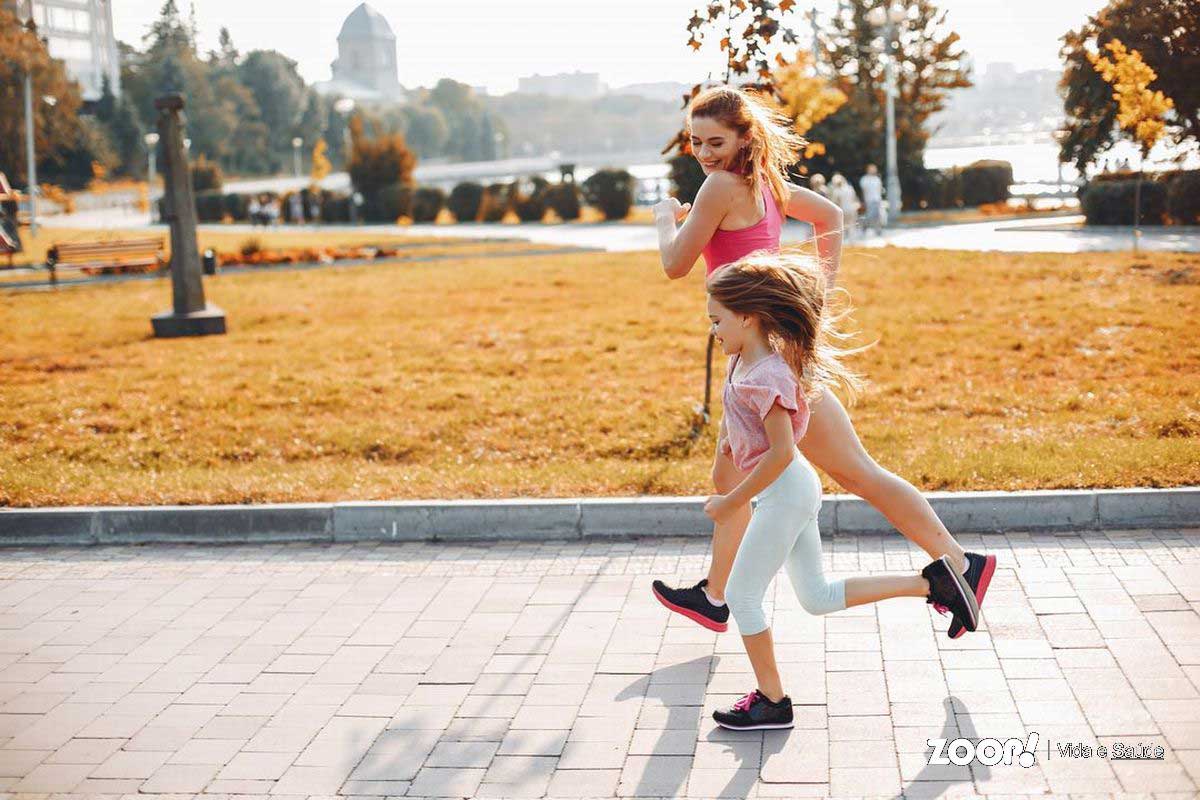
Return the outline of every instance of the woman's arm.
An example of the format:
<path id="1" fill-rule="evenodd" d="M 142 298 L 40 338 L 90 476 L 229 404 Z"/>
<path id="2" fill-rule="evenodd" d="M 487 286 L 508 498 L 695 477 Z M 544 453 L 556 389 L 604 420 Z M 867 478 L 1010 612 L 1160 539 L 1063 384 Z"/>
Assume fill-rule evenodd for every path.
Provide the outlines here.
<path id="1" fill-rule="evenodd" d="M 682 208 L 674 198 L 656 204 L 654 209 L 662 266 L 668 278 L 675 279 L 682 278 L 688 274 L 724 218 L 734 197 L 733 192 L 742 179 L 728 172 L 716 172 L 706 178 L 681 226 L 676 229 L 676 214 Z"/>
<path id="2" fill-rule="evenodd" d="M 769 450 L 754 468 L 738 486 L 726 496 L 726 500 L 733 508 L 749 504 L 752 498 L 762 492 L 776 480 L 793 460 L 795 447 L 791 422 L 788 412 L 776 402 L 764 419 L 764 426 L 769 444 Z"/>
<path id="3" fill-rule="evenodd" d="M 833 287 L 840 266 L 843 232 L 843 212 L 835 203 L 813 191 L 788 183 L 789 196 L 786 211 L 788 217 L 809 223 L 813 226 L 818 255 L 825 271 L 829 287 Z"/>

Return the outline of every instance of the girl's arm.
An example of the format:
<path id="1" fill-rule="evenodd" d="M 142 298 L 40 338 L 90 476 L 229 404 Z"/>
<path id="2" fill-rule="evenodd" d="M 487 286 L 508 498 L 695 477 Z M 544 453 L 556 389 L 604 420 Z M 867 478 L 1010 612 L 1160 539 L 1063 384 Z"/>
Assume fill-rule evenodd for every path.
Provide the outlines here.
<path id="1" fill-rule="evenodd" d="M 688 274 L 726 215 L 733 197 L 733 192 L 742 179 L 728 172 L 716 172 L 705 179 L 682 225 L 676 229 L 676 216 L 677 200 L 673 205 L 666 200 L 656 205 L 654 211 L 662 266 L 668 278 L 675 279 L 682 278 Z"/>
<path id="2" fill-rule="evenodd" d="M 764 425 L 769 444 L 769 450 L 754 468 L 725 499 L 733 508 L 749 504 L 752 498 L 772 484 L 783 472 L 793 460 L 795 446 L 790 418 L 788 412 L 776 402 L 764 419 Z"/>
<path id="3" fill-rule="evenodd" d="M 840 264 L 843 233 L 843 213 L 837 204 L 811 190 L 788 183 L 789 196 L 786 211 L 788 217 L 809 223 L 813 226 L 818 255 L 825 271 L 829 287 L 834 285 Z"/>

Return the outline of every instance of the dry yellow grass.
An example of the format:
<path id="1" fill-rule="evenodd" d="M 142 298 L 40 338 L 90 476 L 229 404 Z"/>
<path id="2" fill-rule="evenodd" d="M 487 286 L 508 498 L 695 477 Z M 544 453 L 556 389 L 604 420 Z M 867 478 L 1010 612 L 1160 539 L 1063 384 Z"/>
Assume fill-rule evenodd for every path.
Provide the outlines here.
<path id="1" fill-rule="evenodd" d="M 534 257 L 221 276 L 207 281 L 208 296 L 228 312 L 230 332 L 224 337 L 159 341 L 150 337 L 149 317 L 169 305 L 169 286 L 158 281 L 0 298 L 0 503 L 15 505 L 236 502 L 390 498 L 620 495 L 707 492 L 713 429 L 690 444 L 691 410 L 701 396 L 706 325 L 700 271 L 678 283 L 665 280 L 652 253 Z M 847 251 L 842 271 L 863 337 L 879 343 L 855 361 L 873 383 L 852 415 L 869 449 L 883 463 L 926 489 L 997 489 L 1200 484 L 1200 339 L 1195 322 L 1200 305 L 1200 257 L 1192 255 L 1015 255 L 886 249 Z"/>

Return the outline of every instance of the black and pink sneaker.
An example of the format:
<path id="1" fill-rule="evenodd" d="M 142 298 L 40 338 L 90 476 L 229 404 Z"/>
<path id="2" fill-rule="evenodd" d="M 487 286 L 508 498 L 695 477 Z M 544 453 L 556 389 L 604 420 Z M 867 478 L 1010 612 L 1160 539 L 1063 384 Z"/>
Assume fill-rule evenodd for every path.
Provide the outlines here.
<path id="1" fill-rule="evenodd" d="M 968 631 L 975 631 L 978 623 L 979 610 L 976 599 L 964 576 L 950 561 L 949 556 L 943 556 L 931 562 L 922 570 L 921 575 L 928 581 L 930 589 L 926 602 L 932 605 L 941 614 L 951 613 L 956 619 L 960 619 Z"/>
<path id="2" fill-rule="evenodd" d="M 655 596 L 665 607 L 690 619 L 710 630 L 717 632 L 726 632 L 729 609 L 727 604 L 715 605 L 709 600 L 703 588 L 708 583 L 706 578 L 694 586 L 681 589 L 675 589 L 656 579 L 651 586 Z"/>
<path id="3" fill-rule="evenodd" d="M 974 593 L 977 603 L 981 607 L 995 570 L 997 562 L 996 556 L 967 552 L 968 568 L 963 577 Z M 966 628 L 957 616 L 952 621 L 948 631 L 949 638 L 954 639 L 959 638 L 966 632 Z"/>
<path id="4" fill-rule="evenodd" d="M 786 696 L 777 702 L 772 702 L 756 689 L 739 700 L 730 708 L 714 711 L 713 718 L 717 724 L 728 729 L 743 731 L 792 728 L 794 724 L 792 701 Z"/>

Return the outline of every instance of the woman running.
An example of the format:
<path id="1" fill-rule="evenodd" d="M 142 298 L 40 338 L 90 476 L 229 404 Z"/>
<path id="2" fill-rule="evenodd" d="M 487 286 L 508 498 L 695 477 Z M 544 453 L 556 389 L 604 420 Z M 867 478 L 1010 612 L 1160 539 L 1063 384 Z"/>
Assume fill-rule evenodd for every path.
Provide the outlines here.
<path id="1" fill-rule="evenodd" d="M 694 202 L 684 207 L 675 197 L 662 200 L 654 208 L 662 265 L 669 279 L 686 277 L 702 254 L 709 274 L 756 250 L 778 251 L 784 215 L 812 224 L 819 258 L 829 286 L 835 283 L 841 255 L 843 219 L 841 208 L 817 194 L 787 182 L 786 170 L 799 160 L 803 142 L 786 118 L 772 111 L 755 96 L 734 87 L 720 86 L 702 92 L 690 103 L 687 120 L 692 151 L 707 176 Z M 995 556 L 966 553 L 947 530 L 922 494 L 911 484 L 877 464 L 864 449 L 840 400 L 826 387 L 813 401 L 808 427 L 799 448 L 809 462 L 825 472 L 843 488 L 869 502 L 903 534 L 935 559 L 946 556 L 962 573 L 981 604 L 996 565 Z M 707 577 L 692 586 L 677 589 L 655 580 L 653 592 L 665 606 L 715 631 L 726 631 L 729 612 L 724 599 L 730 571 L 750 518 L 750 506 L 746 502 L 714 526 L 712 559 Z M 717 493 L 728 494 L 745 476 L 730 457 L 723 434 L 718 443 L 712 474 Z M 960 619 L 953 619 L 948 634 L 955 639 L 967 630 Z"/>

